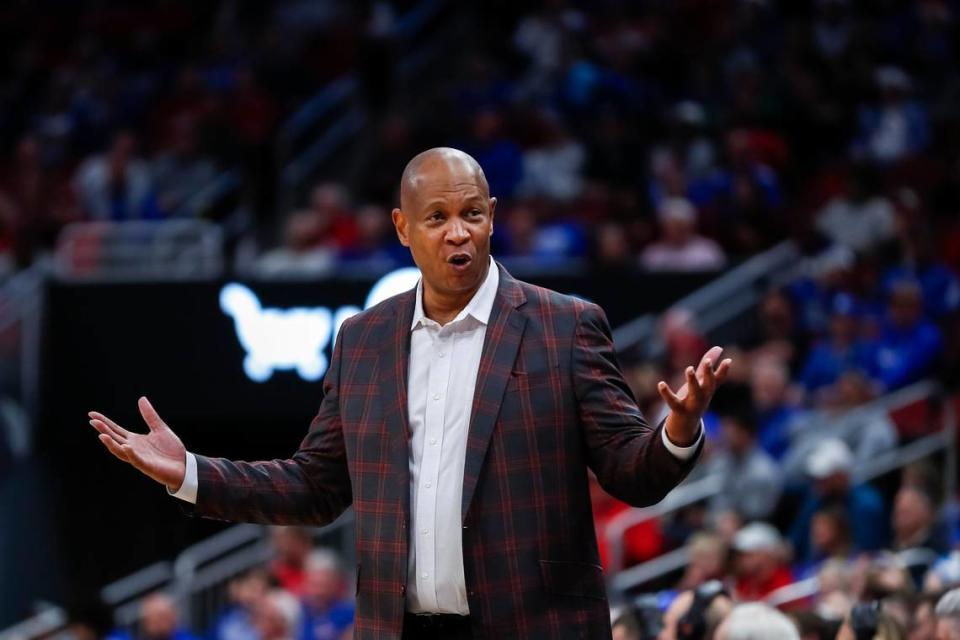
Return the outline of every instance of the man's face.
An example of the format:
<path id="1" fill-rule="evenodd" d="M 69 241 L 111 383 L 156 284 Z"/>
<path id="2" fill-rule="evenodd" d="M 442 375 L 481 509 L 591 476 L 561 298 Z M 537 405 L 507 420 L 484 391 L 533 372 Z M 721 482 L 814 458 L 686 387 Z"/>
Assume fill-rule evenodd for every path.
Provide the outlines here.
<path id="1" fill-rule="evenodd" d="M 425 289 L 437 295 L 452 296 L 470 293 L 478 289 L 487 272 L 496 199 L 489 197 L 487 189 L 478 176 L 467 164 L 454 159 L 437 158 L 426 161 L 422 166 L 401 205 L 403 209 L 393 209 L 393 220 L 401 243 L 410 248 L 414 261 L 422 272 Z"/>

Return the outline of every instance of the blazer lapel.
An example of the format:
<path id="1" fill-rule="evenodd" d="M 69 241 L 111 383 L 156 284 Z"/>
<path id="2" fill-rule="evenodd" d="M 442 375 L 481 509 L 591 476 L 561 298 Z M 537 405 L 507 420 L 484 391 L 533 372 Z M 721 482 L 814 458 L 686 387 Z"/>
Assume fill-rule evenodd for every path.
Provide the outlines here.
<path id="1" fill-rule="evenodd" d="M 500 283 L 486 332 L 476 384 L 468 436 L 462 495 L 462 517 L 466 517 L 477 483 L 495 423 L 498 416 L 506 386 L 518 351 L 526 323 L 526 316 L 516 310 L 527 301 L 517 281 L 498 265 L 500 269 Z"/>
<path id="2" fill-rule="evenodd" d="M 385 474 L 395 479 L 401 499 L 405 520 L 409 520 L 409 448 L 410 432 L 408 416 L 408 405 L 407 382 L 410 347 L 410 329 L 415 301 L 415 290 L 399 295 L 394 315 L 384 323 L 380 336 L 381 346 L 378 362 L 380 397 L 384 403 L 383 409 L 388 447 Z"/>

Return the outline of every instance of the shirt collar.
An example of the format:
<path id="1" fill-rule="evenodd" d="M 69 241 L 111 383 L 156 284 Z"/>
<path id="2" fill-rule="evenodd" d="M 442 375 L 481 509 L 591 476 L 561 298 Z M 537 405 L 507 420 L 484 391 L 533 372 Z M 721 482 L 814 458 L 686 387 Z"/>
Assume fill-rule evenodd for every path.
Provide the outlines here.
<path id="1" fill-rule="evenodd" d="M 499 268 L 491 256 L 487 275 L 483 283 L 465 307 L 454 319 L 451 324 L 460 321 L 469 315 L 485 326 L 489 321 L 499 284 Z M 423 310 L 423 283 L 421 278 L 417 285 L 415 307 L 411 326 L 412 331 L 422 324 L 429 321 Z"/>

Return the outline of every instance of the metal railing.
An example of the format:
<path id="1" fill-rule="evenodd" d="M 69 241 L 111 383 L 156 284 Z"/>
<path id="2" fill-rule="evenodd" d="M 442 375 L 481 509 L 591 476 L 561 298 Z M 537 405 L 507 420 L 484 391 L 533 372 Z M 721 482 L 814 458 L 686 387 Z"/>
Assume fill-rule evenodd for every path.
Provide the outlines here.
<path id="1" fill-rule="evenodd" d="M 623 594 L 649 582 L 685 567 L 689 559 L 688 549 L 681 548 L 654 559 L 626 569 L 622 569 L 624 534 L 631 528 L 649 520 L 671 513 L 681 508 L 707 500 L 718 494 L 722 486 L 722 478 L 716 473 L 683 483 L 669 494 L 659 503 L 650 507 L 632 509 L 619 514 L 607 525 L 606 542 L 609 551 L 612 595 Z M 957 420 L 952 402 L 943 402 L 942 429 L 873 458 L 853 471 L 854 482 L 866 482 L 940 452 L 945 452 L 944 470 L 947 495 L 952 495 L 955 489 Z M 849 411 L 837 419 L 855 421 L 856 417 L 904 408 L 916 403 L 941 397 L 942 388 L 933 381 L 921 381 Z"/>
<path id="2" fill-rule="evenodd" d="M 73 280 L 123 281 L 130 280 L 142 281 L 154 278 L 181 280 L 209 279 L 219 277 L 224 265 L 222 229 L 214 223 L 202 220 L 185 220 L 173 219 L 161 221 L 98 222 L 73 223 L 64 228 L 58 238 L 54 260 L 56 274 L 61 278 Z"/>
<path id="3" fill-rule="evenodd" d="M 739 329 L 736 321 L 752 310 L 769 288 L 779 286 L 787 282 L 801 269 L 799 248 L 791 241 L 785 241 L 747 260 L 710 283 L 674 303 L 667 311 L 686 310 L 695 320 L 699 331 L 721 341 L 729 339 L 725 333 Z M 643 357 L 654 358 L 662 354 L 664 347 L 662 339 L 657 333 L 658 314 L 649 313 L 616 329 L 613 333 L 613 339 L 619 353 L 640 352 Z"/>
<path id="4" fill-rule="evenodd" d="M 166 591 L 178 601 L 183 621 L 195 629 L 206 629 L 227 604 L 227 584 L 235 577 L 268 561 L 272 553 L 269 537 L 269 526 L 240 523 L 183 550 L 173 562 L 165 561 L 156 563 L 103 587 L 100 593 L 101 601 L 113 609 L 115 628 L 137 637 L 143 597 L 159 590 Z M 68 614 L 62 608 L 47 604 L 34 616 L 0 632 L 0 640 L 32 640 L 57 636 L 69 624 Z M 313 530 L 314 542 L 337 550 L 344 559 L 344 566 L 352 566 L 354 557 L 353 538 L 353 511 L 349 510 L 333 523 Z"/>

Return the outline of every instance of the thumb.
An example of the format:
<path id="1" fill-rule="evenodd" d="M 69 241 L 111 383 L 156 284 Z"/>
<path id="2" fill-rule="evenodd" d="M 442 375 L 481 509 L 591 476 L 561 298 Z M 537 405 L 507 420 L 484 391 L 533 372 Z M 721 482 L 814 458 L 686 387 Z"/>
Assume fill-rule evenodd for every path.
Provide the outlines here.
<path id="1" fill-rule="evenodd" d="M 142 416 L 148 427 L 151 431 L 166 428 L 166 425 L 156 412 L 147 398 L 144 396 L 139 398 L 138 403 L 138 407 Z"/>

